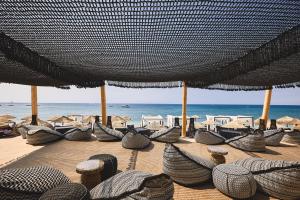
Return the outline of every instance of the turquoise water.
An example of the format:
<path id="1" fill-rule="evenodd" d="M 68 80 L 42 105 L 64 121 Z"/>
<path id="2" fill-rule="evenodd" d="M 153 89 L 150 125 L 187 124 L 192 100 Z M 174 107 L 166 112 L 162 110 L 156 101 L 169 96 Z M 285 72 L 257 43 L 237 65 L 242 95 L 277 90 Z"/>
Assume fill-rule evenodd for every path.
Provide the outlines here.
<path id="1" fill-rule="evenodd" d="M 123 108 L 121 104 L 108 104 L 107 109 L 108 115 L 125 115 L 131 117 L 133 123 L 139 125 L 142 115 L 161 115 L 165 118 L 167 114 L 173 115 L 181 115 L 181 104 L 128 104 L 130 108 Z M 207 115 L 249 115 L 257 118 L 261 115 L 262 109 L 262 105 L 187 105 L 187 111 L 188 115 L 199 115 L 201 121 L 205 121 Z M 47 119 L 51 116 L 56 115 L 80 114 L 87 115 L 100 115 L 100 104 L 88 104 L 84 103 L 80 104 L 70 103 L 40 103 L 38 108 L 40 119 Z M 0 103 L 0 114 L 11 114 L 19 118 L 26 116 L 31 115 L 31 108 L 28 104 L 22 103 L 16 103 L 12 104 L 4 103 Z M 271 105 L 270 116 L 272 118 L 278 118 L 286 115 L 294 117 L 300 118 L 300 106 L 296 105 Z"/>

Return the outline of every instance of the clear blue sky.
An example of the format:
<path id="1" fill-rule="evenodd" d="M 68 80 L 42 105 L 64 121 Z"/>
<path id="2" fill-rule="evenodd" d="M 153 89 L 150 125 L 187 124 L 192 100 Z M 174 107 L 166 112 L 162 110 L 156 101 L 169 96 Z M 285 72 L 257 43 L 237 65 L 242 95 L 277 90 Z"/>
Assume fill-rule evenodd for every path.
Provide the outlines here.
<path id="1" fill-rule="evenodd" d="M 107 95 L 107 103 L 162 103 L 181 104 L 181 88 L 163 89 L 132 89 L 112 87 L 106 87 Z M 264 91 L 242 92 L 235 92 L 211 90 L 195 89 L 188 88 L 188 103 L 191 104 L 262 104 L 264 100 Z M 78 89 L 73 87 L 69 90 L 65 90 L 48 87 L 38 87 L 38 101 L 42 103 L 56 102 L 87 103 L 99 103 L 99 88 L 89 89 Z M 30 102 L 30 86 L 10 84 L 0 84 L 0 102 Z M 295 89 L 277 89 L 273 90 L 272 103 L 274 105 L 300 105 L 300 88 Z"/>

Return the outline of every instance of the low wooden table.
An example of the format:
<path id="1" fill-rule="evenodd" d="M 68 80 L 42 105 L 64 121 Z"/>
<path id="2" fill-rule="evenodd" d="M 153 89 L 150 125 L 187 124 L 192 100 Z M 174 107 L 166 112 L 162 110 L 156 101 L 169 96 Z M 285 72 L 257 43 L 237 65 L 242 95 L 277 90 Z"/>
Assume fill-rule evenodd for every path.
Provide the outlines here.
<path id="1" fill-rule="evenodd" d="M 88 190 L 90 190 L 101 182 L 101 173 L 104 167 L 104 162 L 100 160 L 88 160 L 86 161 L 80 162 L 76 167 L 76 172 L 80 174 L 81 174 L 81 183 L 86 186 Z"/>
<path id="2" fill-rule="evenodd" d="M 221 147 L 217 146 L 208 146 L 207 149 L 210 154 L 211 152 L 211 159 L 214 163 L 219 164 L 221 164 L 225 163 L 226 160 L 224 156 L 225 155 L 229 154 L 227 153 L 229 152 L 225 149 Z"/>

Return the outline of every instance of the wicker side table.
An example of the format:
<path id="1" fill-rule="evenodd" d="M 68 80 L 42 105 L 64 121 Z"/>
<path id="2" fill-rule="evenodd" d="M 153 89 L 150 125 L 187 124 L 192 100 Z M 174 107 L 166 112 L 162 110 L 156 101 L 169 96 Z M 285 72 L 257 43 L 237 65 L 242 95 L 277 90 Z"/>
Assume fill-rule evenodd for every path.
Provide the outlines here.
<path id="1" fill-rule="evenodd" d="M 88 160 L 86 161 L 80 162 L 76 167 L 76 172 L 80 174 L 81 174 L 81 183 L 86 186 L 88 190 L 90 190 L 101 182 L 101 173 L 104 167 L 104 162 L 100 160 Z"/>
<path id="2" fill-rule="evenodd" d="M 229 154 L 227 153 L 229 152 L 225 149 L 221 147 L 217 146 L 208 146 L 207 150 L 208 150 L 209 153 L 211 153 L 211 160 L 218 165 L 219 164 L 221 164 L 225 163 L 226 160 L 224 156 L 225 155 Z"/>

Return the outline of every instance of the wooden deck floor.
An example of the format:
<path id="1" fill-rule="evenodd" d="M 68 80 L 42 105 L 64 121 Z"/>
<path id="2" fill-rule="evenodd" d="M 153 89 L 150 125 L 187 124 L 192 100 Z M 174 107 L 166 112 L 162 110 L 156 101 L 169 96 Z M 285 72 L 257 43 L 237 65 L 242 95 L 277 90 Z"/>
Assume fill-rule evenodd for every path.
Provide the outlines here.
<path id="1" fill-rule="evenodd" d="M 76 164 L 95 154 L 107 153 L 115 155 L 118 159 L 118 169 L 123 171 L 129 169 L 134 169 L 157 174 L 162 172 L 162 156 L 165 143 L 153 142 L 148 148 L 140 151 L 123 149 L 120 142 L 100 142 L 96 141 L 80 142 L 62 140 L 48 145 L 35 151 L 24 157 L 1 168 L 17 168 L 34 166 L 39 165 L 50 165 L 63 171 L 73 182 L 79 182 L 80 175 L 75 172 Z M 229 153 L 226 157 L 226 161 L 227 163 L 252 156 L 276 160 L 293 160 L 300 161 L 300 146 L 284 144 L 279 147 L 266 147 L 269 149 L 264 153 L 247 153 L 233 148 L 225 144 L 223 145 L 219 145 L 227 149 Z M 230 199 L 214 188 L 213 183 L 207 183 L 198 187 L 190 188 L 185 187 L 175 184 L 175 190 L 174 199 Z M 192 140 L 182 140 L 177 146 L 193 154 L 209 159 L 209 154 L 207 151 L 207 146 L 202 144 L 192 142 Z M 255 199 L 273 199 L 264 195 L 259 193 L 255 197 Z"/>

